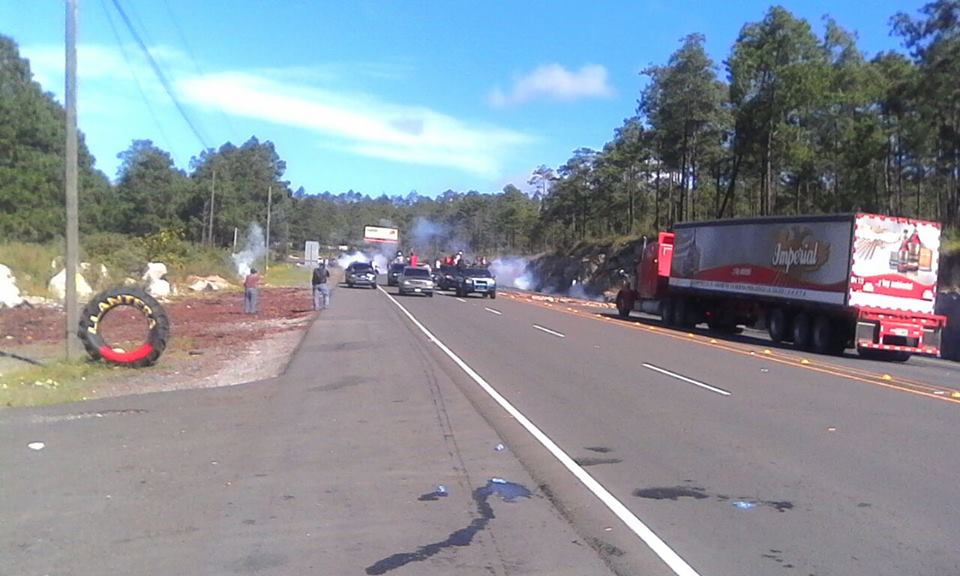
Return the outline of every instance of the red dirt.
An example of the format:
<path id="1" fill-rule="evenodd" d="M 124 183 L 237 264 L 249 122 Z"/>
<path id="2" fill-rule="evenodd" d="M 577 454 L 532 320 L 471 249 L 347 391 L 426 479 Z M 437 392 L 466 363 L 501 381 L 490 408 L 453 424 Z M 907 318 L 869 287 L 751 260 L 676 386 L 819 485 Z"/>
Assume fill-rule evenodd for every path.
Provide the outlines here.
<path id="1" fill-rule="evenodd" d="M 235 347 L 269 335 L 303 328 L 303 322 L 312 315 L 309 289 L 299 288 L 267 288 L 261 290 L 258 315 L 243 314 L 243 297 L 241 292 L 225 292 L 179 297 L 163 304 L 171 323 L 171 339 L 165 354 L 225 347 Z M 58 308 L 18 308 L 14 309 L 0 309 L 0 349 L 11 351 L 36 345 L 62 343 L 65 331 L 63 310 Z M 105 332 L 124 342 L 143 332 L 142 321 L 121 307 L 107 314 L 104 318 L 107 328 L 112 324 L 114 331 Z"/>

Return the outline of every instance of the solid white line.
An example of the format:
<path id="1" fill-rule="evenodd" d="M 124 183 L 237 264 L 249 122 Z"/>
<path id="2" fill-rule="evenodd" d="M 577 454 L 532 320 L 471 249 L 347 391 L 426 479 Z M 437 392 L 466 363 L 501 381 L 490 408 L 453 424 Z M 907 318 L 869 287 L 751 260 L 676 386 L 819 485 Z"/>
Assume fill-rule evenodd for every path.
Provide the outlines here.
<path id="1" fill-rule="evenodd" d="M 497 315 L 502 315 L 502 312 L 498 311 L 499 310 L 492 309 L 488 307 L 483 308 L 487 311 Z"/>
<path id="2" fill-rule="evenodd" d="M 465 299 L 457 297 L 456 300 L 460 302 L 464 302 L 465 304 L 466 300 Z"/>
<path id="3" fill-rule="evenodd" d="M 724 396 L 732 396 L 731 392 L 694 380 L 647 363 L 643 363 L 643 366 L 647 368 L 677 379 L 684 381 Z"/>
<path id="4" fill-rule="evenodd" d="M 565 338 L 565 335 L 547 328 L 534 324 L 533 327 L 534 328 L 561 338 Z"/>
<path id="5" fill-rule="evenodd" d="M 422 333 L 454 362 L 495 401 L 538 441 L 591 492 L 634 533 L 678 576 L 700 576 L 695 570 L 612 494 L 563 451 L 560 447 L 499 393 L 475 371 L 438 339 L 401 304 L 382 288 L 378 287 Z"/>

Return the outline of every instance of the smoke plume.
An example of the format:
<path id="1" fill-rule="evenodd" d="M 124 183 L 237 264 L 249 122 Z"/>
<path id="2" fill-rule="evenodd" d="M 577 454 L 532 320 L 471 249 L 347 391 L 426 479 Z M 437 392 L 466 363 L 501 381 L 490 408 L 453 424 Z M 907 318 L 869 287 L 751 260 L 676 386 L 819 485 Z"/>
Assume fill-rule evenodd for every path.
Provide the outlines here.
<path id="1" fill-rule="evenodd" d="M 501 257 L 493 260 L 489 267 L 490 270 L 497 279 L 498 284 L 502 286 L 508 286 L 524 290 L 529 290 L 535 287 L 535 278 L 529 268 L 529 262 L 526 258 L 518 257 Z"/>
<path id="2" fill-rule="evenodd" d="M 248 275 L 254 264 L 262 259 L 266 253 L 264 233 L 260 225 L 255 222 L 251 222 L 249 226 L 245 237 L 242 251 L 232 256 L 238 275 L 244 277 Z"/>

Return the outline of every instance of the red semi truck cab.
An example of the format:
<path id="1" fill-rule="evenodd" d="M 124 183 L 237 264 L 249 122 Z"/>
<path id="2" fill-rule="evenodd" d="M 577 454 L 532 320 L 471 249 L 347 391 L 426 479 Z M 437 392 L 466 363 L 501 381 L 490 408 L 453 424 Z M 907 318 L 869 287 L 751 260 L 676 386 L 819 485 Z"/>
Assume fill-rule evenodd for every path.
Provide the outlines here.
<path id="1" fill-rule="evenodd" d="M 871 214 L 858 213 L 839 215 L 759 218 L 678 224 L 672 232 L 660 232 L 656 241 L 646 244 L 636 267 L 635 281 L 618 292 L 617 305 L 622 316 L 635 309 L 659 315 L 669 324 L 687 327 L 703 321 L 720 330 L 729 330 L 740 324 L 766 326 L 775 342 L 794 342 L 797 347 L 835 353 L 854 346 L 862 355 L 902 361 L 912 354 L 938 355 L 946 317 L 934 313 L 939 255 L 940 228 L 938 223 Z"/>

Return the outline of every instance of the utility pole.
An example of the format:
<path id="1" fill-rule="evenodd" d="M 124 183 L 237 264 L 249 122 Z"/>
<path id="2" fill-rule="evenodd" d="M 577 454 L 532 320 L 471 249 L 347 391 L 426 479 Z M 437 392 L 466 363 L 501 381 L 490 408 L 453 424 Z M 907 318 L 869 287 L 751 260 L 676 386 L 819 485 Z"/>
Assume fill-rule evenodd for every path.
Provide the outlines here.
<path id="1" fill-rule="evenodd" d="M 74 360 L 80 356 L 80 344 L 76 333 L 79 329 L 79 314 L 76 277 L 78 265 L 79 240 L 78 225 L 78 167 L 77 152 L 76 83 L 77 56 L 76 51 L 76 25 L 77 9 L 76 0 L 67 0 L 66 4 L 65 57 L 65 97 L 66 119 L 65 182 L 66 225 L 65 238 L 66 242 L 65 269 L 66 278 L 65 285 L 65 351 L 67 360 Z"/>
<path id="2" fill-rule="evenodd" d="M 272 186 L 268 186 L 268 201 L 266 223 L 266 230 L 265 259 L 264 272 L 268 271 L 269 266 L 270 248 L 270 230 L 271 218 L 272 196 Z"/>
<path id="3" fill-rule="evenodd" d="M 208 239 L 209 245 L 213 246 L 214 214 L 215 191 L 216 173 L 214 168 L 213 173 L 211 187 L 210 210 L 209 224 Z"/>

